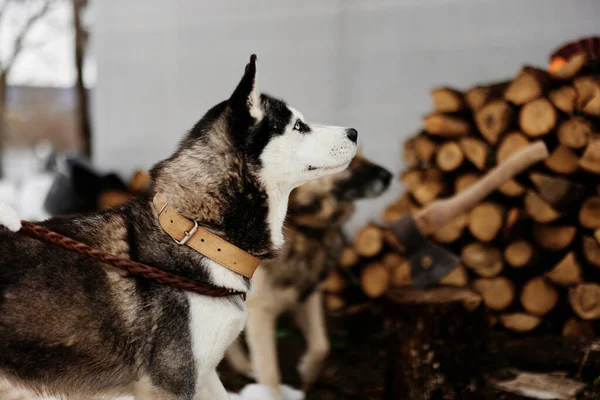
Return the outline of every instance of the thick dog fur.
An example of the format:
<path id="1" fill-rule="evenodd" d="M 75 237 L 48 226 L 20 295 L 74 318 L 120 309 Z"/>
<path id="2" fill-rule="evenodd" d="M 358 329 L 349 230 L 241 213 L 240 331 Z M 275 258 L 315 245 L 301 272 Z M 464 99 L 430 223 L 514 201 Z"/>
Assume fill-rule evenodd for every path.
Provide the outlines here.
<path id="1" fill-rule="evenodd" d="M 225 351 L 244 327 L 247 317 L 246 306 L 240 297 L 212 298 L 182 291 L 147 280 L 134 278 L 84 256 L 0 228 L 0 377 L 39 393 L 89 399 L 97 395 L 135 394 L 136 399 L 161 400 L 220 400 L 229 398 L 215 371 Z M 174 154 L 153 168 L 151 195 L 157 194 L 179 212 L 239 247 L 262 259 L 272 258 L 283 245 L 282 229 L 290 192 L 302 183 L 344 170 L 355 154 L 357 133 L 354 129 L 309 125 L 299 113 L 281 101 L 257 91 L 255 83 L 256 66 L 254 55 L 232 96 L 209 110 L 184 139 Z M 242 291 L 248 291 L 250 282 L 187 247 L 176 244 L 161 228 L 150 198 L 141 198 L 115 209 L 85 216 L 54 218 L 41 225 L 102 250 L 191 278 Z"/>
<path id="2" fill-rule="evenodd" d="M 359 154 L 345 171 L 304 184 L 292 192 L 286 224 L 286 242 L 280 258 L 262 263 L 253 280 L 253 289 L 248 298 L 249 316 L 246 333 L 246 338 L 251 356 L 251 363 L 247 358 L 241 343 L 237 340 L 227 352 L 227 359 L 232 367 L 241 373 L 256 378 L 259 383 L 270 386 L 275 398 L 279 398 L 280 373 L 278 367 L 275 336 L 275 326 L 277 319 L 283 312 L 292 311 L 307 341 L 307 350 L 297 369 L 306 386 L 315 381 L 329 348 L 322 307 L 321 294 L 317 286 L 336 263 L 345 244 L 341 226 L 353 215 L 355 200 L 376 197 L 387 189 L 392 175 L 385 169 L 373 164 Z"/>

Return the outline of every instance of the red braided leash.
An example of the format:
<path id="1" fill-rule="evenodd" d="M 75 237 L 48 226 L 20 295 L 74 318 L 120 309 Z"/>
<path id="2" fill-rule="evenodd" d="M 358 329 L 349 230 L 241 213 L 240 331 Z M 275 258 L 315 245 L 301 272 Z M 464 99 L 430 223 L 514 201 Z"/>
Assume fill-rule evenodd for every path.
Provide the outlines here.
<path id="1" fill-rule="evenodd" d="M 70 251 L 76 252 L 97 260 L 103 263 L 108 264 L 127 272 L 132 275 L 141 277 L 180 289 L 197 293 L 203 295 L 214 297 L 223 297 L 240 295 L 244 301 L 246 298 L 246 293 L 237 291 L 203 282 L 199 282 L 146 265 L 141 263 L 115 256 L 111 254 L 96 249 L 85 244 L 69 238 L 27 221 L 21 221 L 22 226 L 19 232 Z"/>

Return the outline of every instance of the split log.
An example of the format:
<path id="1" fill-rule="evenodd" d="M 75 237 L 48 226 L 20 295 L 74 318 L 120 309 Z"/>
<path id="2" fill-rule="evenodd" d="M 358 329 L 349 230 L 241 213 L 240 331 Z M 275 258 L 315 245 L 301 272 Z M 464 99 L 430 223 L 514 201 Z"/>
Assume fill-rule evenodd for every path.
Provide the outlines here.
<path id="1" fill-rule="evenodd" d="M 541 322 L 541 318 L 537 316 L 524 313 L 520 312 L 516 313 L 503 314 L 499 316 L 499 320 L 503 327 L 510 331 L 519 332 L 529 332 L 533 330 L 538 327 Z"/>
<path id="2" fill-rule="evenodd" d="M 432 158 L 436 151 L 437 147 L 436 143 L 431 140 L 424 135 L 420 135 L 413 139 L 413 144 L 416 155 L 421 164 L 429 164 Z"/>
<path id="3" fill-rule="evenodd" d="M 546 314 L 554 308 L 558 302 L 558 291 L 542 277 L 534 277 L 523 286 L 520 298 L 521 303 L 523 307 L 528 313 L 539 316 L 542 316 Z"/>
<path id="4" fill-rule="evenodd" d="M 535 224 L 533 228 L 533 233 L 535 241 L 541 246 L 546 249 L 556 251 L 564 249 L 571 244 L 575 236 L 577 228 L 573 226 L 557 225 L 549 225 Z"/>
<path id="5" fill-rule="evenodd" d="M 442 285 L 458 287 L 465 287 L 468 282 L 468 276 L 466 271 L 464 267 L 460 265 L 458 265 L 439 281 L 439 285 Z"/>
<path id="6" fill-rule="evenodd" d="M 435 398 L 441 395 L 445 398 L 460 399 L 471 397 L 473 389 L 483 385 L 484 366 L 482 357 L 477 357 L 487 349 L 488 327 L 483 306 L 473 309 L 472 302 L 476 307 L 482 301 L 474 292 L 461 288 L 438 288 L 431 290 L 422 291 L 406 289 L 396 289 L 389 293 L 384 304 L 385 323 L 389 328 L 386 344 L 387 361 L 385 391 L 382 398 L 391 399 L 416 400 Z"/>
<path id="7" fill-rule="evenodd" d="M 594 196 L 587 198 L 581 207 L 579 213 L 579 221 L 582 226 L 586 228 L 595 230 L 600 228 L 600 196 Z"/>
<path id="8" fill-rule="evenodd" d="M 532 217 L 534 221 L 541 223 L 546 223 L 554 221 L 560 217 L 560 213 L 555 210 L 538 195 L 535 191 L 531 190 L 527 190 L 527 192 L 524 201 L 525 211 Z"/>
<path id="9" fill-rule="evenodd" d="M 474 271 L 478 276 L 489 278 L 499 275 L 503 267 L 502 255 L 499 249 L 487 244 L 475 242 L 470 244 L 469 244 L 462 249 L 460 257 L 463 264 Z"/>
<path id="10" fill-rule="evenodd" d="M 423 182 L 415 187 L 410 189 L 411 194 L 418 203 L 422 205 L 426 205 L 438 198 L 443 189 L 443 183 L 439 181 L 433 180 L 429 180 Z"/>
<path id="11" fill-rule="evenodd" d="M 504 253 L 504 258 L 508 264 L 514 268 L 522 268 L 528 265 L 530 265 L 534 255 L 534 251 L 532 245 L 528 241 L 524 240 L 519 240 L 511 243 L 505 248 Z"/>
<path id="12" fill-rule="evenodd" d="M 465 99 L 467 104 L 471 110 L 476 111 L 480 110 L 489 100 L 496 98 L 501 97 L 503 93 L 509 82 L 500 82 L 494 84 L 482 86 L 476 86 L 468 90 L 465 94 Z"/>
<path id="13" fill-rule="evenodd" d="M 395 287 L 401 287 L 408 286 L 412 285 L 411 270 L 410 261 L 406 261 L 395 268 L 391 272 L 391 285 Z"/>
<path id="14" fill-rule="evenodd" d="M 577 79 L 573 81 L 574 86 L 577 93 L 576 104 L 576 109 L 584 112 L 584 113 L 596 116 L 600 116 L 600 83 L 592 77 L 586 76 Z"/>
<path id="15" fill-rule="evenodd" d="M 527 67 L 522 68 L 516 78 L 509 84 L 504 93 L 504 98 L 509 101 L 517 105 L 522 105 L 538 98 L 543 95 L 546 88 L 549 82 L 548 73 L 545 71 L 535 68 L 525 66 Z"/>
<path id="16" fill-rule="evenodd" d="M 332 293 L 339 293 L 343 291 L 346 286 L 346 282 L 344 278 L 338 272 L 334 270 L 329 273 L 326 279 L 322 282 L 322 287 L 325 292 Z"/>
<path id="17" fill-rule="evenodd" d="M 570 317 L 565 323 L 562 330 L 562 336 L 578 337 L 595 338 L 595 331 L 593 323 L 590 321 L 585 321 L 580 319 L 576 317 Z"/>
<path id="18" fill-rule="evenodd" d="M 431 114 L 423 117 L 423 125 L 425 130 L 432 135 L 444 137 L 459 137 L 468 135 L 472 129 L 469 122 L 457 117 L 441 114 Z"/>
<path id="19" fill-rule="evenodd" d="M 586 190 L 585 186 L 573 182 L 569 180 L 539 173 L 533 172 L 529 176 L 541 198 L 553 207 L 562 208 L 572 206 L 579 203 L 585 194 Z"/>
<path id="20" fill-rule="evenodd" d="M 454 242 L 460 238 L 465 228 L 468 224 L 468 214 L 461 214 L 455 218 L 446 225 L 434 233 L 432 236 L 436 241 L 440 243 L 449 244 Z"/>
<path id="21" fill-rule="evenodd" d="M 345 268 L 349 268 L 355 265 L 360 261 L 360 257 L 352 247 L 345 247 L 342 251 L 340 255 L 338 263 L 341 267 Z"/>
<path id="22" fill-rule="evenodd" d="M 569 290 L 569 302 L 574 312 L 581 318 L 585 320 L 595 320 L 600 318 L 600 285 L 593 283 L 583 283 Z"/>
<path id="23" fill-rule="evenodd" d="M 500 143 L 497 149 L 496 154 L 496 160 L 497 164 L 500 164 L 507 159 L 512 155 L 520 151 L 524 148 L 528 146 L 530 143 L 528 138 L 519 132 L 511 132 L 504 137 Z"/>
<path id="24" fill-rule="evenodd" d="M 545 135 L 551 131 L 556 126 L 558 119 L 558 113 L 552 103 L 547 98 L 539 98 L 524 105 L 521 110 L 519 116 L 519 126 L 524 133 L 530 137 L 535 138 Z"/>
<path id="25" fill-rule="evenodd" d="M 600 138 L 593 138 L 587 146 L 585 151 L 582 157 L 579 161 L 579 167 L 589 172 L 596 174 L 600 174 Z"/>
<path id="26" fill-rule="evenodd" d="M 389 287 L 390 283 L 390 275 L 388 269 L 383 265 L 379 263 L 370 263 L 361 272 L 361 288 L 366 295 L 371 298 L 377 298 L 385 294 Z"/>
<path id="27" fill-rule="evenodd" d="M 588 55 L 584 52 L 573 54 L 562 67 L 557 70 L 550 73 L 551 77 L 555 79 L 564 80 L 570 80 L 576 76 L 587 64 L 588 60 Z"/>
<path id="28" fill-rule="evenodd" d="M 386 254 L 381 258 L 381 263 L 387 267 L 390 271 L 395 269 L 396 268 L 397 268 L 403 264 L 407 261 L 406 258 L 398 254 L 393 252 L 390 252 Z"/>
<path id="29" fill-rule="evenodd" d="M 407 192 L 398 199 L 398 200 L 387 207 L 384 211 L 382 215 L 382 219 L 386 222 L 393 223 L 401 219 L 405 215 L 410 212 L 413 212 L 419 208 L 412 202 Z"/>
<path id="30" fill-rule="evenodd" d="M 594 130 L 593 125 L 586 119 L 579 117 L 574 117 L 561 123 L 558 128 L 557 135 L 559 142 L 566 147 L 577 149 L 587 146 Z"/>
<path id="31" fill-rule="evenodd" d="M 484 202 L 474 207 L 469 214 L 469 230 L 474 237 L 483 242 L 490 242 L 495 238 L 502 227 L 504 217 L 502 208 L 497 204 L 489 202 Z"/>
<path id="32" fill-rule="evenodd" d="M 383 246 L 383 234 L 381 229 L 374 225 L 368 225 L 361 229 L 356 235 L 354 239 L 354 247 L 359 255 L 366 257 L 373 257 L 381 251 Z"/>
<path id="33" fill-rule="evenodd" d="M 481 296 L 485 304 L 490 310 L 501 311 L 505 309 L 513 302 L 515 295 L 515 289 L 513 283 L 505 277 L 488 278 L 482 278 L 476 279 L 473 283 L 473 287 Z"/>
<path id="34" fill-rule="evenodd" d="M 511 123 L 513 112 L 511 106 L 506 101 L 498 99 L 488 103 L 475 113 L 475 120 L 477 127 L 482 135 L 489 143 L 493 145 L 497 144 L 502 134 L 507 130 Z"/>
<path id="35" fill-rule="evenodd" d="M 575 256 L 575 252 L 569 252 L 554 268 L 546 273 L 545 276 L 550 280 L 558 285 L 567 286 L 582 282 L 582 270 Z"/>
<path id="36" fill-rule="evenodd" d="M 519 197 L 524 194 L 526 189 L 523 186 L 513 179 L 511 179 L 506 181 L 498 187 L 498 191 L 504 195 L 508 197 Z"/>
<path id="37" fill-rule="evenodd" d="M 441 145 L 436 155 L 436 163 L 439 168 L 443 171 L 448 172 L 456 170 L 462 163 L 464 159 L 463 153 L 459 145 L 455 142 L 447 142 Z"/>
<path id="38" fill-rule="evenodd" d="M 548 97 L 555 107 L 560 110 L 568 114 L 572 114 L 574 112 L 577 93 L 574 87 L 570 86 L 563 86 L 551 92 Z"/>
<path id="39" fill-rule="evenodd" d="M 571 149 L 561 145 L 556 148 L 544 162 L 545 166 L 549 169 L 557 173 L 562 174 L 570 174 L 574 172 L 579 168 L 580 162 L 578 155 Z"/>
<path id="40" fill-rule="evenodd" d="M 454 188 L 456 193 L 457 193 L 463 190 L 480 179 L 480 175 L 473 173 L 469 173 L 457 177 L 455 181 L 455 183 Z"/>
<path id="41" fill-rule="evenodd" d="M 587 261 L 594 266 L 600 268 L 600 245 L 597 240 L 593 237 L 584 235 L 582 238 L 582 247 L 584 256 Z"/>
<path id="42" fill-rule="evenodd" d="M 487 163 L 489 149 L 487 144 L 483 141 L 476 138 L 466 137 L 460 139 L 459 144 L 465 157 L 474 165 L 480 170 L 484 170 Z"/>
<path id="43" fill-rule="evenodd" d="M 446 87 L 439 87 L 433 89 L 430 93 L 431 98 L 432 98 L 435 111 L 442 113 L 450 113 L 459 111 L 464 109 L 466 106 L 465 100 L 463 94 L 459 91 L 452 88 Z"/>

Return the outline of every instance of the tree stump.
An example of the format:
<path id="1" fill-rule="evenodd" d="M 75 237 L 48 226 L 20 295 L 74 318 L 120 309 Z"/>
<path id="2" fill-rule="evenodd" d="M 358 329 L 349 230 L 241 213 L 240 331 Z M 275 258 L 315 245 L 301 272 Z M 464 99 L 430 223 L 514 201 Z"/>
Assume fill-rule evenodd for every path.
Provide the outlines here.
<path id="1" fill-rule="evenodd" d="M 385 299 L 387 335 L 387 357 L 385 399 L 421 400 L 426 399 L 462 399 L 473 398 L 474 392 L 484 385 L 483 374 L 484 370 L 480 355 L 485 352 L 489 326 L 480 296 L 469 289 L 440 287 L 431 290 L 405 289 L 398 289 L 390 291 Z"/>

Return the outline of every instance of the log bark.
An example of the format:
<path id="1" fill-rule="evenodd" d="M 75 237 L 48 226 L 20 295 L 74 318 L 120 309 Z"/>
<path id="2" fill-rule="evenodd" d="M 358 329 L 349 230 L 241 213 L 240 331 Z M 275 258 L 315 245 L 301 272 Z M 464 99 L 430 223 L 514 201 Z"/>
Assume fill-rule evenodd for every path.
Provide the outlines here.
<path id="1" fill-rule="evenodd" d="M 559 142 L 564 146 L 575 149 L 586 147 L 592 136 L 594 129 L 593 125 L 587 120 L 581 117 L 574 117 L 561 123 L 558 128 L 557 135 Z"/>
<path id="2" fill-rule="evenodd" d="M 548 73 L 540 69 L 526 66 L 522 68 L 516 78 L 509 84 L 504 93 L 504 98 L 516 105 L 522 105 L 541 97 L 544 93 L 549 81 Z"/>
<path id="3" fill-rule="evenodd" d="M 468 224 L 468 214 L 461 214 L 448 223 L 448 224 L 433 234 L 432 237 L 438 242 L 446 244 L 449 244 L 454 242 L 460 238 L 464 230 Z"/>
<path id="4" fill-rule="evenodd" d="M 354 239 L 354 248 L 358 254 L 364 257 L 372 257 L 378 254 L 382 250 L 383 244 L 383 233 L 381 229 L 374 225 L 368 225 L 361 229 L 356 235 Z"/>
<path id="5" fill-rule="evenodd" d="M 509 127 L 512 121 L 513 109 L 506 101 L 498 99 L 488 103 L 475 113 L 475 123 L 481 134 L 489 143 L 493 145 L 497 144 L 501 136 Z"/>
<path id="6" fill-rule="evenodd" d="M 535 221 L 539 223 L 548 223 L 554 221 L 559 218 L 561 214 L 555 210 L 538 195 L 534 190 L 528 190 L 524 199 L 524 205 L 527 212 L 533 219 Z"/>
<path id="7" fill-rule="evenodd" d="M 561 174 L 569 174 L 573 173 L 578 170 L 580 163 L 578 155 L 571 149 L 561 145 L 556 148 L 544 162 L 545 166 L 552 171 Z"/>
<path id="8" fill-rule="evenodd" d="M 473 283 L 473 287 L 481 296 L 485 304 L 490 310 L 501 311 L 507 308 L 513 302 L 515 295 L 515 289 L 513 283 L 505 277 L 488 278 L 482 278 L 476 279 Z"/>
<path id="9" fill-rule="evenodd" d="M 572 114 L 574 112 L 577 95 L 577 93 L 574 87 L 567 85 L 554 90 L 549 93 L 549 99 L 556 108 L 568 114 Z"/>
<path id="10" fill-rule="evenodd" d="M 523 333 L 524 332 L 529 332 L 533 330 L 538 327 L 541 322 L 541 318 L 537 316 L 525 313 L 520 312 L 516 313 L 503 314 L 499 316 L 499 320 L 502 326 L 506 329 L 511 331 Z"/>
<path id="11" fill-rule="evenodd" d="M 461 252 L 461 260 L 464 265 L 475 272 L 478 276 L 489 278 L 499 275 L 503 268 L 503 263 L 502 254 L 500 250 L 490 245 L 482 243 L 474 242 L 464 247 Z"/>
<path id="12" fill-rule="evenodd" d="M 425 130 L 432 135 L 450 138 L 465 136 L 472 132 L 472 128 L 469 122 L 457 117 L 441 114 L 431 114 L 423 117 L 423 125 Z"/>
<path id="13" fill-rule="evenodd" d="M 533 172 L 529 176 L 537 191 L 540 197 L 551 206 L 559 209 L 574 206 L 578 204 L 585 194 L 586 190 L 585 186 L 578 184 L 566 179 L 549 175 Z"/>
<path id="14" fill-rule="evenodd" d="M 595 329 L 593 323 L 590 321 L 585 321 L 580 319 L 576 317 L 570 317 L 565 323 L 562 330 L 562 336 L 574 337 L 595 338 Z"/>
<path id="15" fill-rule="evenodd" d="M 439 87 L 433 89 L 430 93 L 433 103 L 435 112 L 450 113 L 460 111 L 466 108 L 465 100 L 463 94 L 459 91 L 455 89 L 447 87 Z"/>
<path id="16" fill-rule="evenodd" d="M 551 225 L 535 224 L 533 228 L 533 233 L 535 241 L 541 246 L 546 249 L 556 251 L 564 249 L 572 243 L 576 233 L 576 229 L 574 226 L 558 225 Z"/>
<path id="17" fill-rule="evenodd" d="M 600 228 L 600 196 L 592 196 L 587 199 L 582 205 L 579 212 L 579 221 L 581 225 L 586 228 L 595 230 Z"/>
<path id="18" fill-rule="evenodd" d="M 522 268 L 527 266 L 531 264 L 534 254 L 534 250 L 532 245 L 528 241 L 524 240 L 519 240 L 511 243 L 505 248 L 504 253 L 504 258 L 508 264 L 514 268 Z"/>
<path id="19" fill-rule="evenodd" d="M 546 314 L 554 308 L 558 302 L 558 291 L 542 277 L 534 277 L 523 286 L 520 297 L 520 300 L 523 307 L 527 312 L 533 315 L 542 316 Z"/>
<path id="20" fill-rule="evenodd" d="M 371 298 L 377 298 L 385 294 L 389 287 L 390 283 L 390 275 L 388 269 L 383 264 L 377 263 L 370 263 L 361 272 L 361 288 L 366 295 Z"/>
<path id="21" fill-rule="evenodd" d="M 594 266 L 600 268 L 600 245 L 596 238 L 590 236 L 584 235 L 582 238 L 582 247 L 584 256 L 587 261 Z"/>
<path id="22" fill-rule="evenodd" d="M 574 312 L 581 318 L 585 320 L 595 320 L 600 318 L 600 285 L 593 283 L 583 283 L 569 290 L 569 302 Z"/>
<path id="23" fill-rule="evenodd" d="M 480 170 L 484 170 L 487 164 L 489 149 L 488 145 L 483 141 L 476 138 L 466 137 L 460 139 L 459 144 L 465 157 L 474 165 Z"/>
<path id="24" fill-rule="evenodd" d="M 446 172 L 450 172 L 456 170 L 462 164 L 464 160 L 464 156 L 462 151 L 459 145 L 455 142 L 447 142 L 441 145 L 436 155 L 436 164 L 442 171 Z"/>
<path id="25" fill-rule="evenodd" d="M 385 304 L 386 326 L 390 326 L 390 333 L 387 338 L 387 361 L 384 399 L 418 400 L 438 398 L 459 399 L 471 398 L 473 390 L 483 384 L 484 365 L 479 363 L 482 358 L 477 355 L 485 351 L 489 329 L 485 316 L 485 310 L 481 307 L 474 310 L 464 305 L 464 296 L 442 296 L 438 290 L 434 292 L 427 291 L 408 293 L 399 290 L 388 295 Z M 456 292 L 463 291 L 476 300 L 476 295 L 464 289 L 456 288 L 444 288 L 447 292 L 451 291 Z"/>
<path id="26" fill-rule="evenodd" d="M 547 134 L 556 126 L 558 119 L 558 113 L 552 103 L 547 98 L 539 98 L 524 105 L 521 110 L 519 116 L 519 126 L 524 133 L 530 137 L 535 138 L 543 136 Z"/>
<path id="27" fill-rule="evenodd" d="M 589 172 L 596 174 L 600 174 L 600 138 L 593 138 L 587 146 L 583 155 L 581 159 L 578 163 L 579 167 Z"/>
<path id="28" fill-rule="evenodd" d="M 338 264 L 344 268 L 349 268 L 355 265 L 360 261 L 360 257 L 352 247 L 347 247 L 342 250 L 340 255 Z"/>
<path id="29" fill-rule="evenodd" d="M 564 286 L 568 286 L 582 282 L 582 269 L 577 260 L 574 252 L 568 252 L 565 256 L 556 266 L 545 274 L 548 279 L 556 284 Z"/>
<path id="30" fill-rule="evenodd" d="M 490 242 L 495 238 L 502 227 L 504 217 L 502 208 L 495 203 L 485 202 L 474 207 L 469 214 L 469 230 L 474 237 L 483 242 Z"/>

